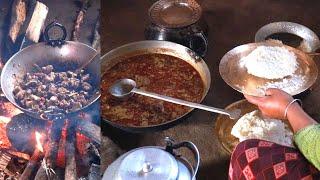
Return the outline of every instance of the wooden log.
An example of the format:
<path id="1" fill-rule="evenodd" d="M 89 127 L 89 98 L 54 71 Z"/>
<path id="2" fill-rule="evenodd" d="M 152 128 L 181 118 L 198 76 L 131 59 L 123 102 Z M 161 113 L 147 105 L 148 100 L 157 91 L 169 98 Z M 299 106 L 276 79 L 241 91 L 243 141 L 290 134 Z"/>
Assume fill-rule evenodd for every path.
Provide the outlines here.
<path id="1" fill-rule="evenodd" d="M 38 42 L 40 38 L 41 32 L 44 26 L 45 21 L 49 10 L 47 6 L 46 5 L 42 3 L 37 1 L 35 7 L 34 11 L 27 29 L 26 31 L 26 35 L 28 38 L 34 42 Z"/>
<path id="2" fill-rule="evenodd" d="M 10 24 L 9 34 L 9 38 L 11 41 L 11 43 L 15 43 L 19 34 L 21 28 L 26 19 L 27 13 L 27 9 L 26 0 L 14 0 L 13 4 L 12 5 L 11 15 Z"/>
<path id="3" fill-rule="evenodd" d="M 41 33 L 43 29 L 48 12 L 48 7 L 44 4 L 40 2 L 37 1 L 35 5 L 35 6 L 31 19 L 29 23 L 26 31 L 25 36 L 21 45 L 20 49 L 34 43 L 36 43 L 39 41 Z"/>
<path id="4" fill-rule="evenodd" d="M 79 120 L 78 123 L 78 131 L 86 136 L 90 139 L 95 143 L 100 146 L 101 144 L 101 130 L 100 126 L 96 125 L 91 122 L 87 120 Z"/>
<path id="5" fill-rule="evenodd" d="M 72 119 L 69 120 L 69 123 L 67 129 L 66 143 L 65 150 L 66 161 L 65 174 L 65 178 L 63 179 L 73 180 L 77 180 L 77 176 L 76 157 L 76 133 L 77 119 L 72 118 Z"/>
<path id="6" fill-rule="evenodd" d="M 15 150 L 9 150 L 11 149 L 7 150 L 7 153 L 12 154 L 10 155 L 16 156 L 23 159 L 28 160 L 30 159 L 30 155 L 20 152 L 18 152 Z"/>
<path id="7" fill-rule="evenodd" d="M 59 144 L 61 137 L 62 130 L 64 125 L 64 119 L 54 119 L 56 120 L 52 120 L 52 124 L 50 129 L 49 138 L 49 139 L 45 147 L 46 147 L 46 150 L 44 159 L 45 166 L 50 169 L 55 169 L 56 165 L 57 156 L 58 154 Z M 39 173 L 39 179 L 43 174 L 42 170 L 40 167 L 37 174 Z M 42 165 L 42 169 L 43 167 L 44 165 Z"/>
<path id="8" fill-rule="evenodd" d="M 14 0 L 12 4 L 11 10 L 10 25 L 8 31 L 8 35 L 4 44 L 5 45 L 4 52 L 2 55 L 2 60 L 4 64 L 16 51 L 18 51 L 20 46 L 17 46 L 17 40 L 20 33 L 22 31 L 23 25 L 27 17 L 27 5 L 26 1 L 29 1 L 27 0 Z"/>
<path id="9" fill-rule="evenodd" d="M 101 52 L 100 33 L 100 16 L 98 16 L 96 24 L 94 29 L 94 33 L 92 41 L 92 47 L 98 51 L 99 52 Z"/>
<path id="10" fill-rule="evenodd" d="M 22 170 L 25 166 L 25 160 L 20 158 L 21 157 L 16 157 L 6 152 L 6 150 L 0 150 L 0 172 L 1 172 L 6 175 L 6 178 L 11 179 L 18 179 L 22 171 Z"/>
<path id="11" fill-rule="evenodd" d="M 27 180 L 32 179 L 32 175 L 36 172 L 36 168 L 37 170 L 39 166 L 39 163 L 31 161 L 27 163 L 27 165 L 20 177 L 19 180 Z"/>
<path id="12" fill-rule="evenodd" d="M 74 41 L 78 41 L 80 36 L 80 27 L 83 22 L 85 15 L 86 12 L 89 6 L 89 4 L 90 0 L 83 0 L 81 8 L 78 14 L 75 22 L 74 29 L 72 33 L 72 38 L 70 38 Z"/>
<path id="13" fill-rule="evenodd" d="M 1 152 L 0 159 L 0 170 L 2 171 L 6 169 L 8 165 L 11 160 L 12 157 L 8 154 L 6 153 Z"/>
<path id="14" fill-rule="evenodd" d="M 34 0 L 15 0 L 12 7 L 12 11 L 11 22 L 9 30 L 9 35 L 5 43 L 5 47 L 6 51 L 3 55 L 3 63 L 7 60 L 15 53 L 21 49 L 21 48 L 31 44 L 39 42 L 40 35 L 48 12 L 48 8 L 44 4 Z M 24 34 L 23 42 L 21 44 L 18 41 L 20 34 Z M 24 44 L 26 38 L 29 42 Z M 20 32 L 26 30 L 25 34 Z"/>
<path id="15" fill-rule="evenodd" d="M 44 167 L 44 163 L 46 163 L 44 160 L 46 159 L 43 159 L 42 163 L 39 168 L 34 179 L 37 180 L 45 180 L 49 179 L 45 169 Z"/>
<path id="16" fill-rule="evenodd" d="M 36 171 L 39 167 L 40 165 L 40 161 L 43 157 L 43 153 L 37 148 L 36 148 L 29 161 L 26 167 L 20 177 L 19 180 L 27 180 L 32 179 Z"/>

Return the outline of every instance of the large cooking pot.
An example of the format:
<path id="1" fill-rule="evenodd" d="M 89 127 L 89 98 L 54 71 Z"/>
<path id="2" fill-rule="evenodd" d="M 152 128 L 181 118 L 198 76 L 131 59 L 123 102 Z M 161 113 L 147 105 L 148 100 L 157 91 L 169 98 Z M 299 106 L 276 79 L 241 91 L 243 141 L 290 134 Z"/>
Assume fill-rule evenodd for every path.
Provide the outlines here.
<path id="1" fill-rule="evenodd" d="M 101 76 L 102 78 L 106 71 L 122 61 L 126 59 L 122 57 L 129 57 L 140 54 L 152 53 L 156 53 L 170 55 L 178 58 L 190 64 L 200 75 L 203 81 L 204 89 L 201 100 L 202 101 L 208 92 L 211 83 L 211 79 L 210 72 L 206 64 L 202 58 L 198 56 L 195 52 L 188 48 L 179 44 L 171 42 L 165 41 L 157 41 L 152 40 L 148 41 L 141 41 L 128 44 L 124 45 L 113 50 L 102 56 L 101 61 Z M 151 130 L 158 130 L 162 129 L 167 128 L 176 123 L 180 119 L 192 111 L 194 109 L 190 109 L 187 113 L 175 119 L 169 120 L 164 123 L 156 125 L 150 126 L 125 126 L 117 124 L 107 119 L 102 119 L 106 122 L 113 126 L 129 132 L 141 132 Z"/>
<path id="2" fill-rule="evenodd" d="M 13 90 L 17 80 L 22 78 L 27 72 L 31 72 L 35 64 L 42 66 L 52 64 L 57 71 L 63 71 L 74 70 L 83 64 L 85 64 L 92 56 L 96 54 L 96 50 L 85 44 L 79 42 L 65 41 L 66 35 L 66 29 L 60 24 L 56 23 L 52 23 L 45 29 L 45 36 L 46 42 L 37 43 L 27 47 L 18 52 L 10 58 L 3 68 L 1 75 L 1 87 L 4 94 L 8 100 L 23 112 L 35 118 L 42 119 L 48 119 L 45 117 L 61 118 L 67 115 L 69 116 L 73 115 L 87 107 L 98 99 L 100 96 L 94 96 L 90 103 L 84 107 L 67 114 L 64 114 L 60 112 L 47 112 L 46 114 L 42 114 L 28 110 L 20 106 L 14 99 Z M 91 77 L 90 82 L 93 87 L 99 87 L 100 81 L 100 61 L 94 61 L 89 64 L 85 70 L 89 73 Z M 63 32 L 61 38 L 55 39 L 51 39 L 49 36 L 49 29 L 58 27 Z"/>

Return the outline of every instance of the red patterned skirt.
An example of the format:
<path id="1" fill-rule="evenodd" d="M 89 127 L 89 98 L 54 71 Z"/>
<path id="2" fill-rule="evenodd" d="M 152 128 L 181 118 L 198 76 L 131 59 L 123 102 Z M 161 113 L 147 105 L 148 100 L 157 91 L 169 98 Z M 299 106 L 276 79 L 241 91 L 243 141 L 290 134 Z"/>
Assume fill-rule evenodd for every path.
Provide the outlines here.
<path id="1" fill-rule="evenodd" d="M 229 170 L 229 179 L 232 180 L 252 180 L 250 179 L 265 180 L 282 179 L 293 180 L 300 179 L 307 180 L 311 179 L 320 180 L 320 173 L 313 165 L 309 163 L 299 151 L 298 149 L 292 148 L 285 146 L 262 140 L 252 139 L 254 140 L 247 140 L 240 143 L 235 149 L 232 155 Z"/>

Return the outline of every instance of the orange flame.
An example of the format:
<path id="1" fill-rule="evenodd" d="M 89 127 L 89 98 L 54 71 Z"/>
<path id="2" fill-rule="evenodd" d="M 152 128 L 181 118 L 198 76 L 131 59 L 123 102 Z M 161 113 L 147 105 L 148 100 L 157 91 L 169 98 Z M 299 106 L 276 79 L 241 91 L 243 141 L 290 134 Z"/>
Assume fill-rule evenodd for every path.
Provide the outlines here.
<path id="1" fill-rule="evenodd" d="M 39 151 L 43 152 L 44 150 L 43 149 L 43 145 L 42 147 L 41 141 L 42 135 L 38 132 L 36 130 L 35 134 L 36 140 L 36 147 Z"/>

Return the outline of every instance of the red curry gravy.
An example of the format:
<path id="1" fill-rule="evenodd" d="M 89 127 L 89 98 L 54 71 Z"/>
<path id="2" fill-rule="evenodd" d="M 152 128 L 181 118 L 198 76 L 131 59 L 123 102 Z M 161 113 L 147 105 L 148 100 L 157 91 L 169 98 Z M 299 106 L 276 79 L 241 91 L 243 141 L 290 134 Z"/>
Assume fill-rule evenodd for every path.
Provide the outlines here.
<path id="1" fill-rule="evenodd" d="M 204 91 L 204 84 L 198 72 L 188 63 L 176 57 L 163 54 L 143 54 L 128 58 L 112 67 L 103 75 L 101 84 L 102 92 L 102 116 L 103 118 L 118 124 L 128 126 L 149 126 L 161 124 L 179 117 L 188 112 L 190 108 L 139 95 L 135 94 L 127 100 L 125 101 L 117 99 L 108 92 L 109 87 L 116 81 L 120 79 L 127 78 L 135 80 L 138 88 L 148 91 L 193 102 L 200 102 Z"/>

